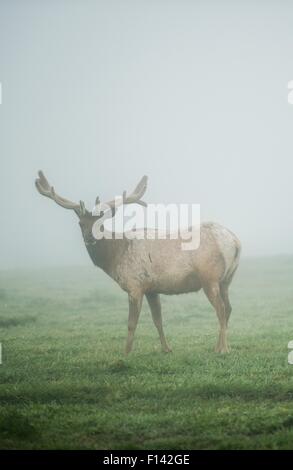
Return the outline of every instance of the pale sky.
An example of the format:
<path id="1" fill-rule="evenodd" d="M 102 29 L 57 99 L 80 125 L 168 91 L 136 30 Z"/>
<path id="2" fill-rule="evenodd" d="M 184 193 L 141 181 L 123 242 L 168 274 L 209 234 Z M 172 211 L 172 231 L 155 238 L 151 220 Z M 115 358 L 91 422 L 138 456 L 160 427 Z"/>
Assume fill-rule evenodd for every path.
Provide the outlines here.
<path id="1" fill-rule="evenodd" d="M 133 188 L 143 174 L 149 175 L 149 186 L 144 200 L 155 203 L 193 203 L 201 205 L 202 219 L 219 222 L 234 231 L 242 241 L 243 256 L 285 254 L 293 254 L 293 132 L 293 105 L 288 103 L 288 82 L 293 79 L 293 1 L 261 1 L 132 0 L 72 1 L 0 0 L 0 77 L 3 98 L 0 107 L 0 154 L 1 162 L 0 187 L 2 206 L 0 256 L 0 268 L 90 263 L 81 236 L 76 216 L 42 197 L 35 191 L 34 182 L 38 169 L 42 169 L 60 194 L 73 200 L 84 199 L 90 209 L 97 195 L 106 200 Z"/>

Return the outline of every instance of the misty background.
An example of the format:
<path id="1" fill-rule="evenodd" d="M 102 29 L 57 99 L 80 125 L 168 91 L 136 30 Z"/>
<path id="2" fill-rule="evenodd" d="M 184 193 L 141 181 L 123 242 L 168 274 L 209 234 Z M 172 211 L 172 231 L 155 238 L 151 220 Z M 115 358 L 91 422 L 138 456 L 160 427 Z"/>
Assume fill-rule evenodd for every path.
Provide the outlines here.
<path id="1" fill-rule="evenodd" d="M 288 103 L 288 81 L 293 80 L 293 3 L 289 1 L 205 1 L 171 0 L 37 1 L 0 0 L 0 79 L 3 97 L 0 107 L 1 219 L 0 268 L 67 264 L 90 264 L 75 215 L 38 194 L 33 184 L 38 170 L 42 169 L 58 193 L 75 201 L 84 200 L 91 210 L 97 194 L 102 201 L 110 199 L 126 190 L 131 191 L 144 173 L 149 176 L 148 190 L 143 199 L 155 203 L 200 203 L 202 219 L 216 221 L 228 227 L 238 235 L 243 245 L 243 256 L 293 254 L 293 143 L 292 138 L 293 106 Z"/>

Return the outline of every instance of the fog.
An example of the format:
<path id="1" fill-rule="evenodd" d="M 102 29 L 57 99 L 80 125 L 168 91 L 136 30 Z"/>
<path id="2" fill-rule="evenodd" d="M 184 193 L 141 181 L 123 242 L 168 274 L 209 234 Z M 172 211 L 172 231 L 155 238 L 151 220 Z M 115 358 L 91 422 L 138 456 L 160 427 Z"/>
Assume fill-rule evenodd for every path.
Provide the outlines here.
<path id="1" fill-rule="evenodd" d="M 90 264 L 81 236 L 77 217 L 37 193 L 33 181 L 41 168 L 58 193 L 75 201 L 84 200 L 91 209 L 97 195 L 106 200 L 133 188 L 143 174 L 149 175 L 148 189 L 144 200 L 155 203 L 200 203 L 202 219 L 216 221 L 232 229 L 243 243 L 243 256 L 293 254 L 293 188 L 292 184 L 293 164 L 293 105 L 288 104 L 288 81 L 293 80 L 293 3 L 272 1 L 260 2 L 157 0 L 52 1 L 48 2 L 0 0 L 0 81 L 2 85 L 2 102 L 0 106 L 1 220 L 0 268 Z"/>

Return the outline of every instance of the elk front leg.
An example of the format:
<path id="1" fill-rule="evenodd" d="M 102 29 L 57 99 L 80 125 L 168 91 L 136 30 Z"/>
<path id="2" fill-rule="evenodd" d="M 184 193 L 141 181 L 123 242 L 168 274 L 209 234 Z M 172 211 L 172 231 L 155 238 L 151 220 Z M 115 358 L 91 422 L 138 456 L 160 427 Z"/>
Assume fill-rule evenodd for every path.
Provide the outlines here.
<path id="1" fill-rule="evenodd" d="M 137 326 L 139 315 L 141 310 L 142 302 L 142 295 L 140 294 L 130 294 L 128 295 L 129 303 L 129 307 L 128 330 L 128 335 L 126 347 L 126 354 L 127 354 L 132 350 L 134 335 Z"/>
<path id="2" fill-rule="evenodd" d="M 215 349 L 216 352 L 223 353 L 229 352 L 229 348 L 227 342 L 227 330 L 228 318 L 226 314 L 224 301 L 222 298 L 219 283 L 212 283 L 204 287 L 204 290 L 210 302 L 215 309 L 217 314 L 220 326 L 219 337 L 217 345 Z"/>
<path id="3" fill-rule="evenodd" d="M 146 294 L 146 297 L 151 310 L 153 321 L 158 331 L 160 340 L 161 341 L 162 349 L 165 352 L 171 352 L 171 350 L 166 341 L 166 340 L 163 329 L 162 321 L 161 308 L 161 304 L 159 294 L 153 293 L 148 293 L 150 294 Z"/>

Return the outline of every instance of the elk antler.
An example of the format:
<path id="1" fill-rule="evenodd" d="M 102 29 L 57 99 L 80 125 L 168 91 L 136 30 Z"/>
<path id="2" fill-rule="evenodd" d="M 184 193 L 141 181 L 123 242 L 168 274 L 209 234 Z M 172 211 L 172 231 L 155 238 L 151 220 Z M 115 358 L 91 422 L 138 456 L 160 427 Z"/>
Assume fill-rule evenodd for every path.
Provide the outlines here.
<path id="1" fill-rule="evenodd" d="M 145 194 L 147 187 L 147 176 L 143 176 L 133 192 L 127 197 L 126 195 L 126 191 L 123 192 L 123 204 L 130 204 L 134 203 L 139 204 L 146 207 L 147 205 L 145 202 L 141 200 L 141 197 Z"/>
<path id="2" fill-rule="evenodd" d="M 118 208 L 116 207 L 123 204 L 131 204 L 135 203 L 146 207 L 147 205 L 148 204 L 141 200 L 142 196 L 145 194 L 147 187 L 147 176 L 143 176 L 142 178 L 132 193 L 128 196 L 126 195 L 126 191 L 123 192 L 123 197 L 120 201 L 118 201 L 114 199 L 104 204 L 112 209 Z"/>
<path id="3" fill-rule="evenodd" d="M 35 184 L 37 189 L 39 193 L 55 201 L 56 203 L 64 208 L 74 210 L 78 216 L 84 215 L 86 212 L 85 206 L 83 201 L 80 201 L 80 204 L 75 203 L 64 198 L 58 195 L 55 191 L 53 187 L 49 183 L 41 170 L 38 172 L 39 178 L 35 179 Z"/>

